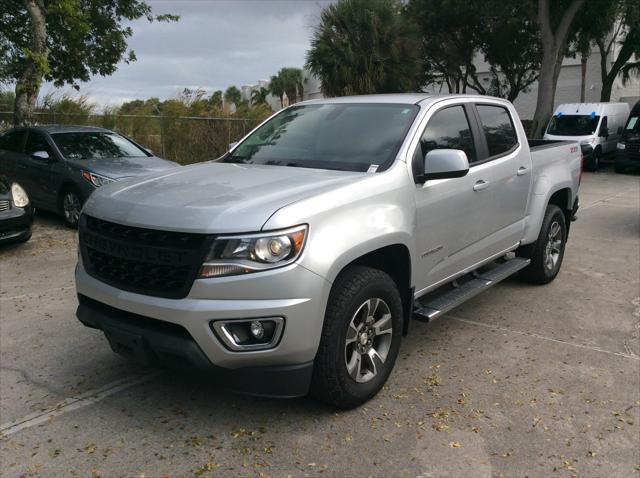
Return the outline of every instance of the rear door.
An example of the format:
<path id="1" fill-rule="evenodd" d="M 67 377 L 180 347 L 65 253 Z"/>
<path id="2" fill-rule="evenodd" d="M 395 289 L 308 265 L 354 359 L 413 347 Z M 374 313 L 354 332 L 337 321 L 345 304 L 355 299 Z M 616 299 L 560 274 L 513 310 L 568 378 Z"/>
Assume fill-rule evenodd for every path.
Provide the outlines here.
<path id="1" fill-rule="evenodd" d="M 20 181 L 22 170 L 18 170 L 17 163 L 21 156 L 23 151 L 25 135 L 25 131 L 21 129 L 19 130 L 13 130 L 6 133 L 0 137 L 0 174 L 6 175 L 12 180 Z"/>
<path id="2" fill-rule="evenodd" d="M 484 230 L 487 235 L 483 240 L 487 245 L 486 249 L 489 255 L 497 254 L 515 245 L 521 240 L 524 229 L 524 222 L 532 177 L 532 163 L 527 144 L 520 144 L 515 123 L 517 118 L 506 105 L 483 103 L 476 103 L 475 110 L 481 131 L 481 159 L 471 167 L 480 174 L 488 184 L 482 192 L 484 209 L 481 214 Z"/>

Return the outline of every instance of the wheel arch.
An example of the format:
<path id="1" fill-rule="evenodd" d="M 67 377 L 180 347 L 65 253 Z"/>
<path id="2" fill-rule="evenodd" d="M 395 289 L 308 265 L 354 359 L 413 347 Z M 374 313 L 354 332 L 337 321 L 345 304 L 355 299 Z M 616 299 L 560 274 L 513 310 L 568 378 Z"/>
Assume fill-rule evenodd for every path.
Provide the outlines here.
<path id="1" fill-rule="evenodd" d="M 413 306 L 412 268 L 410 251 L 406 244 L 398 243 L 394 243 L 367 252 L 353 259 L 342 267 L 336 276 L 336 278 L 348 268 L 352 266 L 364 266 L 374 268 L 382 271 L 386 273 L 393 279 L 397 286 L 401 297 L 403 308 L 403 335 L 407 334 Z"/>

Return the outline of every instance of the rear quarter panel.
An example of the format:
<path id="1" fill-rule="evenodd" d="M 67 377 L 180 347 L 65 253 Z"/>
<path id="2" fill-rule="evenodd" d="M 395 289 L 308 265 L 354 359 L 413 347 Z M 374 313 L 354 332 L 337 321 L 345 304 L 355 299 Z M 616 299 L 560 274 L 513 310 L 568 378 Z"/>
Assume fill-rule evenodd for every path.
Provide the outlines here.
<path id="1" fill-rule="evenodd" d="M 568 189 L 570 193 L 567 198 L 565 209 L 571 208 L 577 196 L 582 165 L 582 156 L 579 143 L 566 141 L 543 147 L 532 148 L 531 152 L 533 172 L 533 185 L 525 222 L 525 230 L 522 244 L 534 243 L 539 234 L 546 208 L 552 195 L 558 191 Z"/>

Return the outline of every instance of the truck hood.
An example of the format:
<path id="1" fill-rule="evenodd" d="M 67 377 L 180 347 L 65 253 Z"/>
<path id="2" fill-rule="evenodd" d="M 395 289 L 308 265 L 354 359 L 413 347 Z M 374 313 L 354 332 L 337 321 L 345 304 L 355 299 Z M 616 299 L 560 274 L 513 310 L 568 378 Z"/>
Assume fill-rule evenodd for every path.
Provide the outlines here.
<path id="1" fill-rule="evenodd" d="M 171 170 L 142 179 L 129 179 L 101 187 L 91 195 L 83 210 L 86 214 L 109 221 L 133 226 L 172 231 L 207 233 L 233 233 L 259 231 L 274 212 L 286 205 L 342 185 L 363 179 L 368 175 L 364 173 L 275 166 L 234 164 L 210 162 Z"/>
<path id="2" fill-rule="evenodd" d="M 99 159 L 73 160 L 67 160 L 76 168 L 89 171 L 113 179 L 121 179 L 127 177 L 138 177 L 174 168 L 180 165 L 173 162 L 155 157 L 125 157 L 121 158 Z"/>

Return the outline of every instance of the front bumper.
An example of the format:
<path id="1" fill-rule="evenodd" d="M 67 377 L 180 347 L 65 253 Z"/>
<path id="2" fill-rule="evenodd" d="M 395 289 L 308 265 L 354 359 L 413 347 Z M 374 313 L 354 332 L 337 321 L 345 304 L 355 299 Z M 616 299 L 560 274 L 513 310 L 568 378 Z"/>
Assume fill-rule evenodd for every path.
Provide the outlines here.
<path id="1" fill-rule="evenodd" d="M 636 145 L 630 145 L 626 147 L 630 150 L 617 150 L 615 157 L 615 164 L 619 166 L 626 167 L 640 167 L 640 150 L 635 149 L 639 147 Z M 631 148 L 635 148 L 632 151 Z"/>
<path id="2" fill-rule="evenodd" d="M 162 355 L 157 351 L 167 349 L 168 338 L 151 330 L 139 330 L 143 323 L 152 325 L 152 329 L 178 326 L 183 332 L 179 341 L 171 339 L 170 355 L 184 359 L 197 369 L 208 369 L 226 377 L 224 385 L 243 392 L 264 395 L 291 396 L 304 395 L 308 387 L 313 361 L 319 344 L 330 283 L 319 276 L 296 264 L 266 272 L 213 279 L 200 279 L 195 281 L 188 296 L 183 299 L 170 299 L 143 295 L 116 289 L 91 277 L 84 269 L 81 260 L 76 269 L 76 292 L 82 297 L 77 314 L 80 321 L 87 325 L 102 329 L 109 339 L 109 327 L 124 331 L 123 336 L 141 337 L 145 345 L 133 355 L 143 355 L 145 360 L 152 356 Z M 217 338 L 211 327 L 211 322 L 216 320 L 245 319 L 277 316 L 285 319 L 284 330 L 280 341 L 273 349 L 254 351 L 231 351 Z M 249 385 L 247 375 L 266 378 L 259 380 L 258 387 L 240 387 L 238 383 Z M 290 382 L 292 389 L 276 385 L 276 376 L 281 376 L 285 383 Z M 282 393 L 275 393 L 268 386 L 272 381 Z M 139 351 L 146 348 L 153 352 L 150 356 Z"/>
<path id="3" fill-rule="evenodd" d="M 0 212 L 0 243 L 11 242 L 18 242 L 26 240 L 31 236 L 31 227 L 33 220 L 33 208 L 30 203 L 26 208 L 21 208 L 13 207 L 6 211 Z"/>

